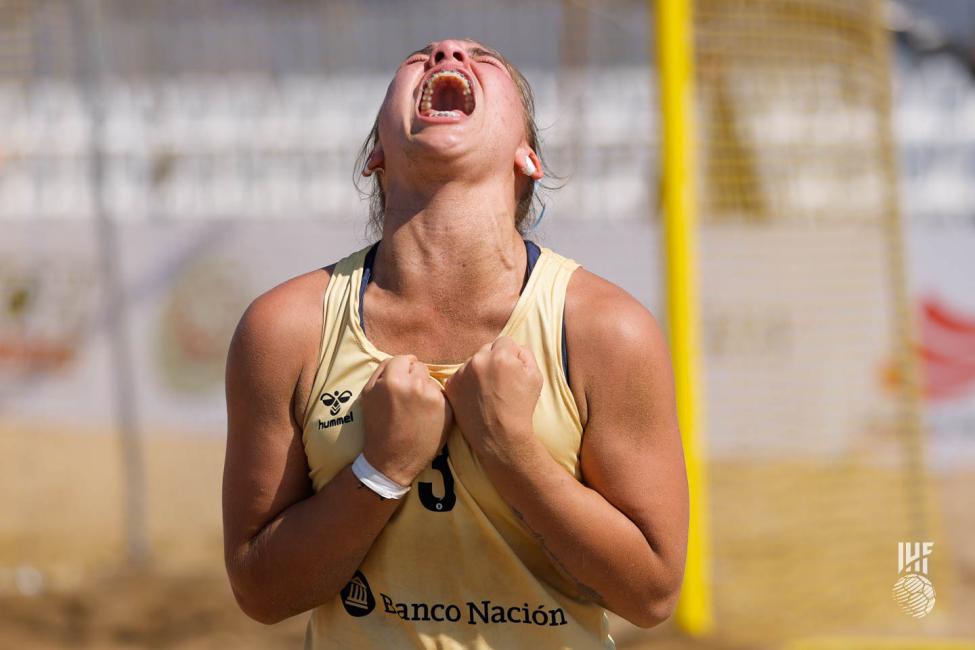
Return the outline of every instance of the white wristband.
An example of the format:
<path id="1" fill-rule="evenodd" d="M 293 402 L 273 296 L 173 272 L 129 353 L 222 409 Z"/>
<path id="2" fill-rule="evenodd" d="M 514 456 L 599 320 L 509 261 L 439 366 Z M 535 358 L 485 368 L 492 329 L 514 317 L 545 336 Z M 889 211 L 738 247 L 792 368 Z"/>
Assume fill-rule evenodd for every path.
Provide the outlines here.
<path id="1" fill-rule="evenodd" d="M 382 497 L 388 499 L 400 499 L 412 488 L 401 486 L 374 468 L 366 459 L 364 454 L 360 453 L 351 466 L 352 471 L 361 483 Z"/>

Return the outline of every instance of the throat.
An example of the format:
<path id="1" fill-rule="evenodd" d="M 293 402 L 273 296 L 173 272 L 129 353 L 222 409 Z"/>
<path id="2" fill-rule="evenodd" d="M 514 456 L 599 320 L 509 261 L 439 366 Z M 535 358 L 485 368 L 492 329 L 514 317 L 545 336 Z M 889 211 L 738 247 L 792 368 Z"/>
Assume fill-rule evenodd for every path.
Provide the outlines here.
<path id="1" fill-rule="evenodd" d="M 412 291 L 399 282 L 390 283 L 397 286 L 388 293 L 401 294 L 409 302 L 421 304 L 427 303 L 431 310 L 447 314 L 456 314 L 470 313 L 472 304 L 482 304 L 496 297 L 498 286 L 505 283 L 493 282 L 479 286 L 475 283 L 453 282 L 448 286 L 425 273 L 420 279 L 422 290 L 418 292 Z M 374 281 L 374 269 L 377 255 L 382 239 L 371 246 L 364 259 L 362 277 L 359 288 L 359 312 L 361 326 L 365 329 L 364 309 L 366 288 Z M 526 252 L 525 270 L 522 275 L 518 292 L 519 296 L 524 292 L 541 252 L 537 244 L 528 240 L 523 240 Z M 463 277 L 462 268 L 459 274 L 457 270 L 434 272 L 434 275 L 444 276 L 449 274 L 454 278 Z"/>
<path id="2" fill-rule="evenodd" d="M 524 293 L 540 255 L 540 250 L 536 243 L 525 241 L 527 263 L 517 285 L 509 281 L 499 281 L 492 284 L 466 284 L 462 282 L 437 282 L 436 278 L 425 277 L 421 287 L 404 287 L 391 291 L 372 283 L 373 267 L 380 242 L 374 245 L 366 255 L 359 292 L 359 320 L 362 330 L 377 348 L 389 354 L 414 354 L 428 363 L 453 363 L 466 360 L 484 344 L 493 340 L 505 330 Z M 512 287 L 515 291 L 500 292 L 499 287 Z"/>
<path id="3" fill-rule="evenodd" d="M 510 299 L 508 305 L 485 305 L 472 309 L 471 301 L 446 303 L 440 302 L 421 305 L 385 295 L 385 302 L 378 292 L 367 291 L 365 312 L 364 331 L 374 346 L 383 352 L 392 355 L 414 354 L 423 362 L 431 364 L 456 364 L 465 362 L 484 344 L 492 341 L 505 330 L 517 299 Z"/>

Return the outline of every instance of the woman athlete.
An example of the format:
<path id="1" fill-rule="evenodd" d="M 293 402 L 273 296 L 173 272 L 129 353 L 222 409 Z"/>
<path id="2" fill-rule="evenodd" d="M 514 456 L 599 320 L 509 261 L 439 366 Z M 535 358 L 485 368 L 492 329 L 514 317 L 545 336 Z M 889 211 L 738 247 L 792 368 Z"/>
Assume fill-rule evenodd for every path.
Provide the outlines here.
<path id="1" fill-rule="evenodd" d="M 368 144 L 363 173 L 377 182 L 382 239 L 331 266 L 294 278 L 255 299 L 242 318 L 230 347 L 227 371 L 228 435 L 223 493 L 226 568 L 242 611 L 268 624 L 311 610 L 305 648 L 611 648 L 605 609 L 646 628 L 672 614 L 684 571 L 688 509 L 686 481 L 667 348 L 654 317 L 629 294 L 556 253 L 525 240 L 519 232 L 542 174 L 530 92 L 520 73 L 495 51 L 470 40 L 442 40 L 408 56 L 394 74 Z"/>

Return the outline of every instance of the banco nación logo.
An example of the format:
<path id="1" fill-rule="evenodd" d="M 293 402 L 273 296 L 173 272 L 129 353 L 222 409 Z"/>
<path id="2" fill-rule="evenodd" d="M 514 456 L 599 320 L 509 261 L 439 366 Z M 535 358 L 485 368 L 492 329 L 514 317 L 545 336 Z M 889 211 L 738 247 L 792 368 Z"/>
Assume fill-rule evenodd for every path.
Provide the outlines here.
<path id="1" fill-rule="evenodd" d="M 353 577 L 340 593 L 341 602 L 349 615 L 356 617 L 362 617 L 372 612 L 375 607 L 376 602 L 368 582 L 361 571 L 356 571 Z"/>
<path id="2" fill-rule="evenodd" d="M 934 607 L 936 599 L 936 594 L 933 586 L 928 576 L 928 557 L 932 554 L 933 542 L 898 542 L 898 567 L 900 576 L 893 586 L 892 594 L 894 599 L 904 612 L 916 618 L 922 618 L 930 614 Z"/>

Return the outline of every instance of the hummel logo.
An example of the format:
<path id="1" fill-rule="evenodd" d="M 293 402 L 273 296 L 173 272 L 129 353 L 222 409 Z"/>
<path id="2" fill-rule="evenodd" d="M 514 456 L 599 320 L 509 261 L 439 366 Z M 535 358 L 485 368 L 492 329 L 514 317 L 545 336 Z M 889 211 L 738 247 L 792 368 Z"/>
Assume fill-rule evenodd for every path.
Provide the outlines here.
<path id="1" fill-rule="evenodd" d="M 338 414 L 341 409 L 341 405 L 347 403 L 352 396 L 352 392 L 347 390 L 336 390 L 332 393 L 323 393 L 320 398 L 324 406 L 330 407 L 330 414 L 334 416 Z"/>

